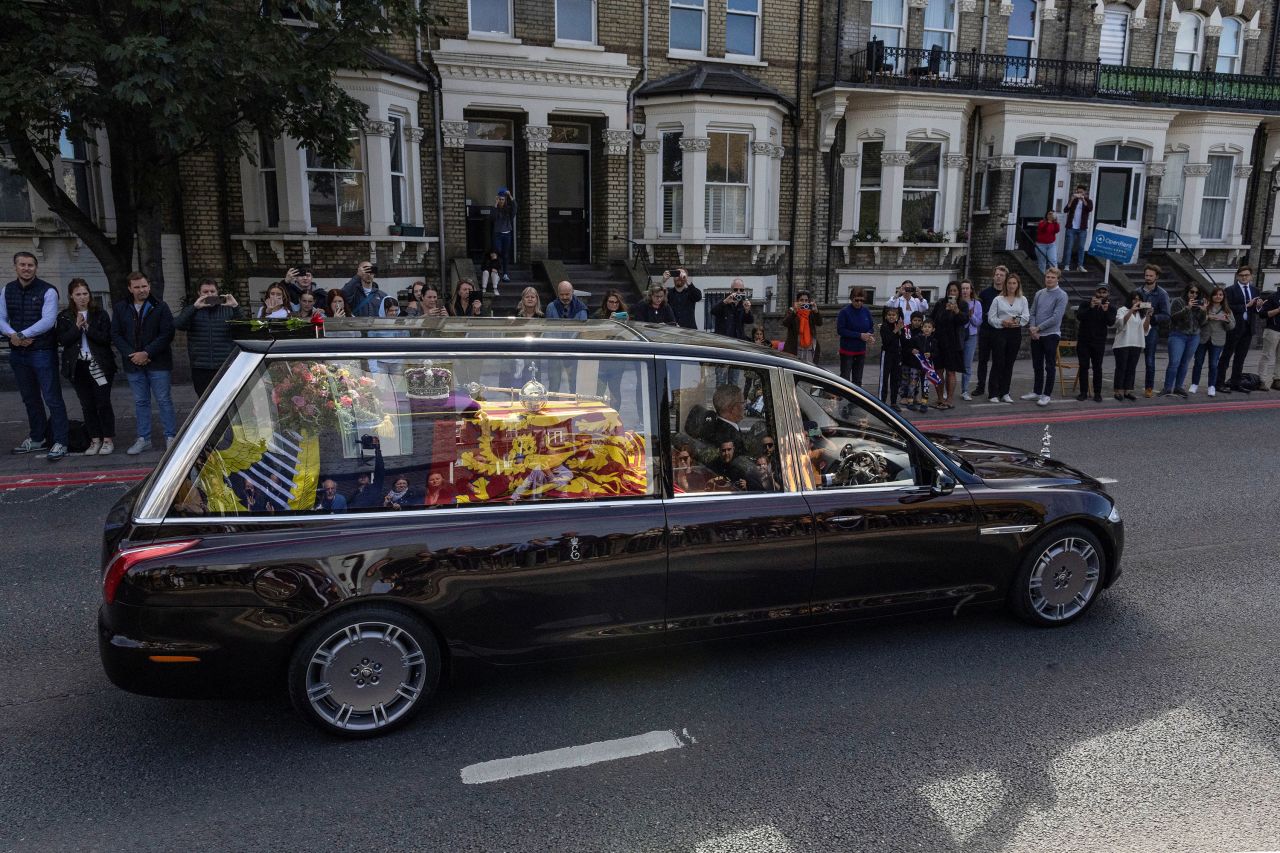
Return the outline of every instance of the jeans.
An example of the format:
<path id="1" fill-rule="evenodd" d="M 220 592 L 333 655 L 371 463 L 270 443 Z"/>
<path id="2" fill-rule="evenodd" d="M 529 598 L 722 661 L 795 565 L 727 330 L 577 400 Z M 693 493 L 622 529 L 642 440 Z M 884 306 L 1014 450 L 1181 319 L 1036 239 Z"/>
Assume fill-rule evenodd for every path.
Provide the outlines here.
<path id="1" fill-rule="evenodd" d="M 972 372 L 973 362 L 975 353 L 978 343 L 978 334 L 974 333 L 967 336 L 964 343 L 963 352 L 963 363 L 964 367 L 961 382 L 961 389 L 962 393 L 967 392 Z"/>
<path id="2" fill-rule="evenodd" d="M 978 333 L 978 348 L 977 353 L 978 371 L 975 394 L 979 397 L 983 395 L 987 386 L 991 354 L 995 339 L 996 330 L 991 327 L 984 321 L 981 326 Z"/>
<path id="3" fill-rule="evenodd" d="M 1084 266 L 1087 243 L 1087 229 L 1075 229 L 1067 228 L 1065 234 L 1065 241 L 1063 262 L 1067 268 Z M 1078 262 L 1073 265 L 1072 260 L 1073 251 L 1078 254 Z"/>
<path id="4" fill-rule="evenodd" d="M 1219 362 L 1224 347 L 1206 342 L 1200 344 L 1196 351 L 1192 373 L 1192 384 L 1199 385 L 1203 366 L 1207 354 L 1209 363 L 1207 379 L 1210 386 L 1216 387 L 1216 380 Z"/>
<path id="5" fill-rule="evenodd" d="M 1058 266 L 1057 257 L 1057 247 L 1056 243 L 1044 244 L 1036 243 L 1036 258 L 1038 266 L 1041 272 L 1045 272 L 1048 267 L 1054 267 Z"/>
<path id="6" fill-rule="evenodd" d="M 1052 396 L 1056 374 L 1056 363 L 1060 335 L 1041 335 L 1030 342 L 1030 352 L 1032 361 L 1033 377 L 1033 389 L 1035 393 L 1044 396 Z"/>
<path id="7" fill-rule="evenodd" d="M 1192 333 L 1172 332 L 1169 336 L 1168 346 L 1169 350 L 1169 359 L 1164 381 L 1163 390 L 1170 391 L 1176 388 L 1182 388 L 1199 344 L 1199 332 Z"/>
<path id="8" fill-rule="evenodd" d="M 1154 385 L 1156 373 L 1156 358 L 1159 339 L 1158 330 L 1154 325 L 1146 334 L 1144 347 L 1145 367 L 1144 388 L 1148 390 L 1154 389 Z"/>
<path id="9" fill-rule="evenodd" d="M 501 264 L 501 274 L 505 277 L 508 273 L 508 266 L 513 246 L 513 232 L 500 232 L 494 235 L 494 249 L 497 253 Z"/>
<path id="10" fill-rule="evenodd" d="M 162 426 L 166 439 L 175 437 L 177 428 L 175 411 L 170 392 L 171 371 L 146 368 L 126 373 L 134 398 L 138 437 L 149 441 L 151 437 L 151 397 L 154 397 L 159 408 Z"/>
<path id="11" fill-rule="evenodd" d="M 21 398 L 26 408 L 30 430 L 29 436 L 34 442 L 42 443 L 51 438 L 54 443 L 66 445 L 68 440 L 68 416 L 61 390 L 59 371 L 59 353 L 54 348 L 11 347 L 9 358 Z"/>
<path id="12" fill-rule="evenodd" d="M 111 384 L 99 385 L 91 374 L 87 362 L 77 360 L 72 383 L 81 405 L 85 427 L 91 439 L 115 439 L 115 418 L 111 398 Z"/>
<path id="13" fill-rule="evenodd" d="M 840 353 L 840 375 L 855 384 L 861 386 L 863 382 L 863 376 L 866 354 L 855 355 Z"/>

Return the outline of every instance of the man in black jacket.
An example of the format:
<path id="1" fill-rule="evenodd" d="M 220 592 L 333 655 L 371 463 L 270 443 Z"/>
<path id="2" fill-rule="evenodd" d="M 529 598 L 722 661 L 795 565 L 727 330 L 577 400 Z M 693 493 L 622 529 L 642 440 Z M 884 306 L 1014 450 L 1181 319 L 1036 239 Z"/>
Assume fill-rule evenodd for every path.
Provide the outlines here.
<path id="1" fill-rule="evenodd" d="M 128 283 L 131 298 L 116 304 L 112 320 L 112 340 L 122 357 L 124 369 L 134 397 L 138 436 L 134 444 L 125 453 L 137 455 L 151 448 L 151 399 L 153 395 L 159 408 L 167 447 L 176 435 L 177 423 L 171 392 L 172 353 L 171 346 L 175 331 L 172 313 L 166 304 L 151 297 L 149 280 L 140 271 L 129 274 Z"/>
<path id="2" fill-rule="evenodd" d="M 1081 302 L 1077 309 L 1078 330 L 1077 351 L 1079 371 L 1080 392 L 1076 400 L 1083 401 L 1089 398 L 1089 376 L 1092 369 L 1094 402 L 1102 402 L 1102 366 L 1107 342 L 1108 332 L 1115 320 L 1117 308 L 1111 304 L 1107 285 L 1099 285 L 1090 299 Z"/>
<path id="3" fill-rule="evenodd" d="M 298 310 L 301 294 L 310 293 L 314 298 L 314 307 L 322 311 L 327 309 L 328 293 L 322 288 L 315 287 L 312 271 L 308 266 L 287 269 L 284 279 L 293 309 Z"/>
<path id="4" fill-rule="evenodd" d="M 668 292 L 667 300 L 674 314 L 677 324 L 683 328 L 696 329 L 695 305 L 702 300 L 702 293 L 690 280 L 686 270 L 682 268 L 664 271 L 663 280 L 672 279 L 673 286 Z"/>
<path id="5" fill-rule="evenodd" d="M 985 321 L 993 301 L 1003 287 L 1008 274 L 1007 266 L 999 265 L 994 268 L 992 275 L 992 283 L 978 293 L 978 299 L 982 306 L 984 320 L 979 326 L 977 353 L 977 384 L 972 396 L 978 399 L 984 398 L 986 394 L 989 361 L 991 357 L 992 343 L 997 330 Z"/>
<path id="6" fill-rule="evenodd" d="M 230 294 L 220 294 L 216 280 L 209 278 L 200 281 L 197 298 L 180 312 L 175 321 L 175 328 L 187 332 L 187 348 L 193 385 L 198 397 L 202 395 L 234 347 L 229 321 L 235 319 L 242 313 L 234 296 Z"/>
<path id="7" fill-rule="evenodd" d="M 745 328 L 754 322 L 750 296 L 742 279 L 734 279 L 731 285 L 731 291 L 721 303 L 712 308 L 712 315 L 714 319 L 714 331 L 719 334 L 742 340 L 750 340 Z"/>
<path id="8" fill-rule="evenodd" d="M 1235 283 L 1225 289 L 1226 300 L 1236 322 L 1234 329 L 1227 333 L 1227 342 L 1220 360 L 1216 381 L 1218 392 L 1231 391 L 1249 392 L 1240 383 L 1245 361 L 1256 332 L 1263 300 L 1261 292 L 1253 283 L 1253 271 L 1249 265 L 1241 265 L 1237 270 Z M 1231 365 L 1230 383 L 1227 382 L 1228 365 L 1230 361 Z"/>

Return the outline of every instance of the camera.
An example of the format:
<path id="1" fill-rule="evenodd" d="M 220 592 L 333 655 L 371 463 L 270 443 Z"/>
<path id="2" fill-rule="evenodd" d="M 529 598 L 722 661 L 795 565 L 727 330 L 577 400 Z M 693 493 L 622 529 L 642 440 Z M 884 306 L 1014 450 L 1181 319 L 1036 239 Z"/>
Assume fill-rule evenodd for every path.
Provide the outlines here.
<path id="1" fill-rule="evenodd" d="M 223 294 L 220 298 L 223 305 L 229 304 L 232 297 L 228 294 Z"/>
<path id="2" fill-rule="evenodd" d="M 813 304 L 807 302 L 800 305 L 801 309 L 806 310 L 813 310 Z"/>
<path id="3" fill-rule="evenodd" d="M 370 434 L 360 435 L 360 444 L 363 449 L 368 450 L 375 449 L 376 437 Z"/>
<path id="4" fill-rule="evenodd" d="M 744 292 L 737 292 L 732 295 L 733 300 L 738 303 L 744 302 L 748 298 L 748 294 Z"/>

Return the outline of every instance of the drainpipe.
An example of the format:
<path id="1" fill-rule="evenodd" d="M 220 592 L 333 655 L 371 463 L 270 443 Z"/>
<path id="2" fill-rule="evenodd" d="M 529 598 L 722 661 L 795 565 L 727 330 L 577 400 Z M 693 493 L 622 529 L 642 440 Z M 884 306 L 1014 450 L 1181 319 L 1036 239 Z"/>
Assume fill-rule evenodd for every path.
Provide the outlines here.
<path id="1" fill-rule="evenodd" d="M 627 117 L 629 134 L 634 123 L 635 93 L 648 81 L 649 19 L 649 0 L 642 0 L 642 36 L 641 71 L 639 79 L 629 88 L 627 99 Z M 634 142 L 627 147 L 627 223 L 628 255 L 630 256 L 633 250 L 635 237 L 634 214 L 634 171 L 635 159 Z"/>
<path id="2" fill-rule="evenodd" d="M 968 234 L 968 246 L 965 256 L 964 268 L 962 278 L 969 278 L 972 262 L 973 240 L 973 216 L 976 209 L 976 188 L 978 171 L 977 166 L 980 149 L 981 121 L 981 104 L 975 104 L 973 114 L 970 120 L 970 132 L 972 141 L 969 186 L 969 200 L 966 227 Z"/>
<path id="3" fill-rule="evenodd" d="M 1252 238 L 1255 225 L 1255 213 L 1264 171 L 1261 162 L 1266 150 L 1268 135 L 1265 124 L 1260 121 L 1255 131 L 1250 161 L 1254 166 L 1246 195 L 1244 216 L 1241 239 L 1250 244 L 1249 263 L 1254 263 L 1255 256 L 1259 266 L 1263 257 L 1268 220 L 1264 219 L 1261 237 L 1261 241 L 1256 243 Z"/>
<path id="4" fill-rule="evenodd" d="M 990 0 L 984 0 L 983 7 L 981 29 L 979 49 L 979 54 L 985 54 L 987 51 L 987 40 L 989 24 Z"/>
<path id="5" fill-rule="evenodd" d="M 1271 36 L 1265 73 L 1269 77 L 1276 76 L 1276 54 L 1280 46 L 1280 0 L 1275 0 L 1270 22 Z"/>
<path id="6" fill-rule="evenodd" d="M 415 34 L 415 63 L 428 77 L 429 87 L 433 94 L 433 103 L 434 121 L 437 218 L 438 226 L 438 272 L 441 289 L 447 289 L 449 285 L 447 275 L 445 213 L 443 182 L 442 87 L 440 78 L 432 68 L 422 61 L 423 45 L 421 28 L 417 26 Z"/>
<path id="7" fill-rule="evenodd" d="M 788 305 L 794 302 L 795 285 L 794 281 L 796 249 L 800 175 L 799 126 L 800 104 L 802 103 L 803 65 L 807 3 L 800 3 L 800 12 L 798 32 L 798 50 L 796 62 L 796 92 L 795 105 L 792 117 L 792 150 L 794 159 L 792 205 L 790 232 L 792 244 L 788 260 Z"/>

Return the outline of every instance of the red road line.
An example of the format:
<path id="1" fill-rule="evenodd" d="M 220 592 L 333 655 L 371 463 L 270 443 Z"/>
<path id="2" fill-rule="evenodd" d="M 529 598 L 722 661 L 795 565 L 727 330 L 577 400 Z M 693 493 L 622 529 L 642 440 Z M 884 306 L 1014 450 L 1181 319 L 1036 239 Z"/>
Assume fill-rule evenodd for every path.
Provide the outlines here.
<path id="1" fill-rule="evenodd" d="M 924 431 L 945 430 L 961 427 L 969 428 L 1054 423 L 1064 423 L 1134 418 L 1267 410 L 1280 408 L 1280 401 L 1271 401 L 1200 404 L 1180 406 L 1159 406 L 1111 411 L 1030 415 L 1017 415 L 1002 417 L 984 417 L 954 420 L 914 420 L 913 424 Z"/>

